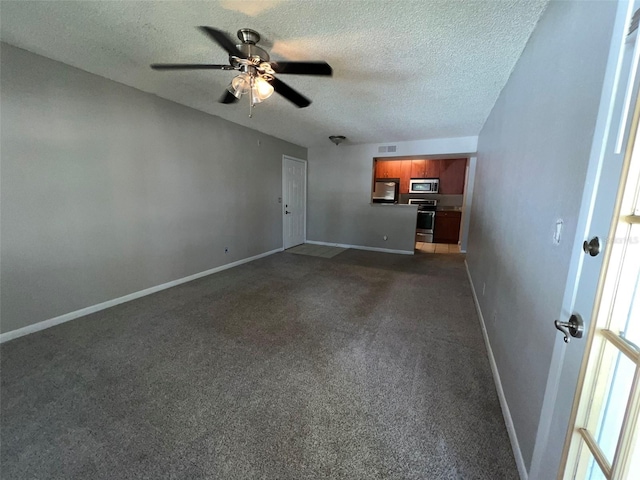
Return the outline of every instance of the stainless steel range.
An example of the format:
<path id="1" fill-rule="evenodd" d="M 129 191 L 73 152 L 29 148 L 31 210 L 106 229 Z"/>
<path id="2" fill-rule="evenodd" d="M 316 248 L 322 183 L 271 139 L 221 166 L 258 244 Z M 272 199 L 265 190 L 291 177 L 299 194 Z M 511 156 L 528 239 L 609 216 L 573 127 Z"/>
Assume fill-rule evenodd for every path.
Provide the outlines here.
<path id="1" fill-rule="evenodd" d="M 409 199 L 408 204 L 413 204 L 418 205 L 416 233 L 416 242 L 433 243 L 433 237 L 437 200 L 425 199 Z"/>

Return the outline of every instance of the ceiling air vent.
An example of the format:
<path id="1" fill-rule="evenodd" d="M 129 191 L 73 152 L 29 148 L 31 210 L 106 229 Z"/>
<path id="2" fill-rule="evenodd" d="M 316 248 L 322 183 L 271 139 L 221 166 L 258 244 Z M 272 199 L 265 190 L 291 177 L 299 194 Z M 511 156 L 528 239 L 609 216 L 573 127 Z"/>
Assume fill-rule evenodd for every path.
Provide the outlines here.
<path id="1" fill-rule="evenodd" d="M 396 146 L 394 145 L 390 145 L 388 146 L 382 146 L 378 147 L 378 153 L 396 152 Z"/>

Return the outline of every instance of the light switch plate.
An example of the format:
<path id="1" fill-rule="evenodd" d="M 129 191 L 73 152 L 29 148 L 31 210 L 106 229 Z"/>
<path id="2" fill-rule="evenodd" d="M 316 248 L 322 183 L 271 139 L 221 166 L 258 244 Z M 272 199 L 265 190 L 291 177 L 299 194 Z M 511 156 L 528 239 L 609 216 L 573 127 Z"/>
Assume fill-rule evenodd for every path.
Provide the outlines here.
<path id="1" fill-rule="evenodd" d="M 555 228 L 553 236 L 553 242 L 555 245 L 559 245 L 561 241 L 563 226 L 563 220 L 561 219 L 557 219 L 559 220 L 556 220 Z"/>

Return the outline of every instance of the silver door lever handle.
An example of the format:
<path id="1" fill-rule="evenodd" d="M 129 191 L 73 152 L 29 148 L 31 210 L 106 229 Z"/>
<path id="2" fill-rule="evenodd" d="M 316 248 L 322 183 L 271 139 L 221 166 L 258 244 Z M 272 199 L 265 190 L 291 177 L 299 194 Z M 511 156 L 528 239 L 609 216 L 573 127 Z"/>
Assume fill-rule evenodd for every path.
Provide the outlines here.
<path id="1" fill-rule="evenodd" d="M 564 335 L 564 342 L 569 344 L 570 336 L 577 338 L 582 338 L 584 330 L 584 325 L 583 321 L 579 315 L 573 314 L 570 318 L 568 322 L 562 322 L 558 320 L 554 321 L 555 328 L 562 332 Z"/>

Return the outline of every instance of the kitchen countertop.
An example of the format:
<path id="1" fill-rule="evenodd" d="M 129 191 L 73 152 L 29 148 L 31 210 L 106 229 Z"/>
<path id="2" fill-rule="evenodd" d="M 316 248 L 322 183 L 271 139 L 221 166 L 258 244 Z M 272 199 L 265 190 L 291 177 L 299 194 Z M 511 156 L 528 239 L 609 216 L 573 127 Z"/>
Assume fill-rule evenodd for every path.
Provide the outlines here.
<path id="1" fill-rule="evenodd" d="M 375 203 L 371 202 L 370 205 L 375 207 L 382 206 L 404 207 L 413 207 L 417 209 L 417 205 L 413 204 L 411 205 L 407 204 L 393 203 Z"/>
<path id="2" fill-rule="evenodd" d="M 387 207 L 410 207 L 417 208 L 418 206 L 417 204 L 395 203 L 370 203 L 371 206 L 380 207 L 378 206 Z M 453 211 L 462 212 L 462 206 L 448 206 L 437 206 L 435 211 Z"/>

